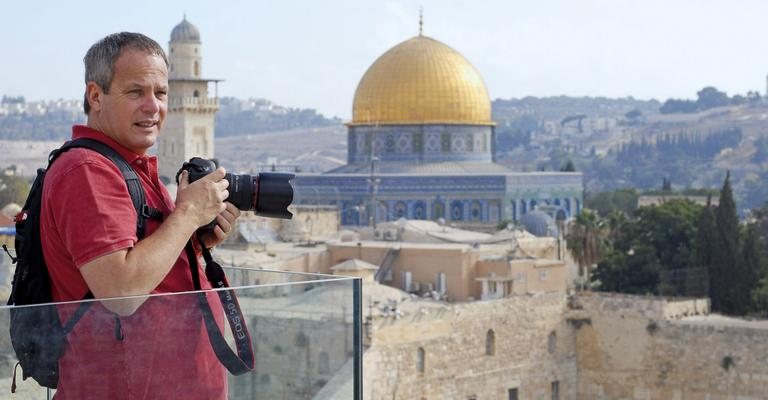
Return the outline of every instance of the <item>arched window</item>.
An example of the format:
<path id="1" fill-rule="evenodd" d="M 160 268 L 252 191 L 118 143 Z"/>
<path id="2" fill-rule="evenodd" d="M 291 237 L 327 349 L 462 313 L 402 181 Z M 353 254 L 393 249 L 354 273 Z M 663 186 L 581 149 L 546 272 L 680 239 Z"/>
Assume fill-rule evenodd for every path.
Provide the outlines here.
<path id="1" fill-rule="evenodd" d="M 417 351 L 417 357 L 416 368 L 418 373 L 422 373 L 422 375 L 425 371 L 425 351 L 423 348 L 419 347 Z"/>
<path id="2" fill-rule="evenodd" d="M 377 222 L 381 222 L 388 221 L 389 219 L 389 212 L 387 203 L 385 201 L 381 201 L 378 206 L 377 209 L 377 216 L 376 218 Z"/>
<path id="3" fill-rule="evenodd" d="M 400 201 L 401 202 L 396 203 L 395 208 L 394 206 L 395 219 L 404 218 L 408 217 L 407 216 L 407 206 L 404 202 Z"/>
<path id="4" fill-rule="evenodd" d="M 517 213 L 517 203 L 515 199 L 511 200 L 511 215 L 512 221 L 517 221 L 518 218 Z"/>
<path id="5" fill-rule="evenodd" d="M 199 68 L 199 63 L 198 61 L 194 61 L 194 75 L 195 77 L 199 77 L 200 73 Z"/>
<path id="6" fill-rule="evenodd" d="M 330 363 L 329 356 L 327 352 L 324 351 L 319 354 L 318 361 L 318 372 L 321 374 L 328 374 L 330 371 Z"/>
<path id="7" fill-rule="evenodd" d="M 482 209 L 481 205 L 479 201 L 473 201 L 470 207 L 470 219 L 473 221 L 478 221 L 481 219 L 482 215 Z"/>
<path id="8" fill-rule="evenodd" d="M 194 90 L 193 95 L 193 97 L 198 98 L 199 96 L 200 95 L 198 90 Z"/>
<path id="9" fill-rule="evenodd" d="M 308 344 L 308 339 L 304 332 L 298 332 L 300 333 L 296 336 L 295 343 L 297 347 L 306 347 Z"/>
<path id="10" fill-rule="evenodd" d="M 488 330 L 486 334 L 485 353 L 485 354 L 489 356 L 493 356 L 495 353 L 495 334 L 493 330 Z"/>
<path id="11" fill-rule="evenodd" d="M 436 220 L 440 218 L 445 218 L 445 207 L 443 203 L 438 201 L 439 202 L 434 202 L 432 206 L 432 220 Z"/>
<path id="12" fill-rule="evenodd" d="M 529 207 L 531 211 L 535 210 L 537 203 L 537 201 L 535 200 L 530 200 Z"/>
<path id="13" fill-rule="evenodd" d="M 413 219 L 420 220 L 421 220 L 425 219 L 426 215 L 426 206 L 424 202 L 422 201 L 418 201 L 414 204 L 413 215 Z"/>
<path id="14" fill-rule="evenodd" d="M 461 221 L 463 218 L 463 206 L 462 202 L 458 201 L 455 201 L 451 203 L 451 219 L 455 221 Z"/>
<path id="15" fill-rule="evenodd" d="M 342 224 L 345 225 L 360 225 L 360 215 L 359 210 L 354 202 L 343 202 L 343 206 L 344 210 L 343 218 L 344 220 Z"/>
<path id="16" fill-rule="evenodd" d="M 558 221 L 565 221 L 567 218 L 567 214 L 565 210 L 561 209 L 560 209 L 556 211 L 556 216 L 555 220 Z"/>
<path id="17" fill-rule="evenodd" d="M 526 214 L 528 209 L 527 204 L 528 203 L 524 200 L 521 200 L 521 215 L 522 215 Z"/>
<path id="18" fill-rule="evenodd" d="M 551 354 L 555 352 L 557 344 L 556 345 L 557 339 L 556 333 L 557 332 L 553 331 L 549 334 L 548 341 L 548 352 Z"/>

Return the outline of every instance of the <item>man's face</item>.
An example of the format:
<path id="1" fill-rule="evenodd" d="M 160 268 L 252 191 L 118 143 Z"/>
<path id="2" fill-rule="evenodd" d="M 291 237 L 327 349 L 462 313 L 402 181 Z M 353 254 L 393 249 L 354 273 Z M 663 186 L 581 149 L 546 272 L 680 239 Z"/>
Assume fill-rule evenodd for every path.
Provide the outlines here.
<path id="1" fill-rule="evenodd" d="M 102 89 L 93 82 L 88 82 L 89 100 L 96 96 L 95 101 L 91 101 L 92 110 L 89 116 L 89 125 L 101 131 L 135 153 L 144 154 L 155 142 L 164 121 L 167 111 L 168 73 L 166 65 L 162 58 L 142 51 L 128 49 L 123 51 L 115 62 L 112 82 L 108 93 L 104 93 Z"/>

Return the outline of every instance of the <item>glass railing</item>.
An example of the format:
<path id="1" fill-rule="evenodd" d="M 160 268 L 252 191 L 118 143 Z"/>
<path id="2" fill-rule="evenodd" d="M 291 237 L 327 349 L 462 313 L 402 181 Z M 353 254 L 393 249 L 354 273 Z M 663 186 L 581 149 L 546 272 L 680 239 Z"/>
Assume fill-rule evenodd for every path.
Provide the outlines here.
<path id="1" fill-rule="evenodd" d="M 9 332 L 11 317 L 21 318 L 23 312 L 56 310 L 64 322 L 79 310 L 84 310 L 81 317 L 67 337 L 68 342 L 59 361 L 58 398 L 69 399 L 157 399 L 175 398 L 184 399 L 362 399 L 362 360 L 360 292 L 360 280 L 346 277 L 241 268 L 226 268 L 231 292 L 217 290 L 179 293 L 94 301 L 50 304 L 27 307 L 0 307 L 0 398 L 21 399 L 48 399 L 57 391 L 46 389 L 30 378 L 23 381 L 21 368 L 17 369 L 15 393 L 11 393 L 15 366 L 18 360 Z M 210 329 L 221 328 L 233 358 L 239 352 L 247 362 L 239 364 L 228 361 L 231 368 L 240 367 L 245 371 L 237 376 L 227 372 L 212 343 L 205 325 L 204 302 L 211 306 Z M 225 312 L 236 315 L 219 297 L 226 299 L 229 294 L 234 294 L 242 313 L 242 321 L 236 316 L 228 323 Z M 24 339 L 34 338 L 38 331 L 36 327 L 20 337 Z"/>

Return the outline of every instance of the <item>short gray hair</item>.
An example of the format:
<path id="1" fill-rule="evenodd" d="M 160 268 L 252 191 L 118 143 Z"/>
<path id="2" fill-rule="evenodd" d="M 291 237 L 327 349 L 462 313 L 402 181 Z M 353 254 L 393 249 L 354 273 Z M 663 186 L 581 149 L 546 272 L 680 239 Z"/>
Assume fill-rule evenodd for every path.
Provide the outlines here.
<path id="1" fill-rule="evenodd" d="M 154 40 L 140 33 L 122 32 L 108 35 L 91 46 L 87 52 L 83 60 L 85 65 L 85 81 L 86 85 L 92 81 L 99 85 L 105 93 L 109 92 L 114 73 L 114 66 L 116 61 L 124 49 L 128 49 L 144 51 L 150 55 L 158 56 L 163 59 L 167 67 L 169 64 L 167 57 L 162 47 Z M 84 100 L 84 110 L 87 115 L 90 110 L 86 89 Z"/>

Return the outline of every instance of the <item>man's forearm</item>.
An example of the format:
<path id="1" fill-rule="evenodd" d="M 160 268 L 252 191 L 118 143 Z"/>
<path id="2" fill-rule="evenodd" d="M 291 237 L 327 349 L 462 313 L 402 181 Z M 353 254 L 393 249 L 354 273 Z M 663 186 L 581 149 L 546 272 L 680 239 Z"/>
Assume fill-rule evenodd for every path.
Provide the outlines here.
<path id="1" fill-rule="evenodd" d="M 89 288 L 96 298 L 118 297 L 148 294 L 161 283 L 180 255 L 186 243 L 197 228 L 180 213 L 173 212 L 156 231 L 139 242 L 131 249 L 118 251 L 98 258 L 82 266 L 80 270 Z"/>

